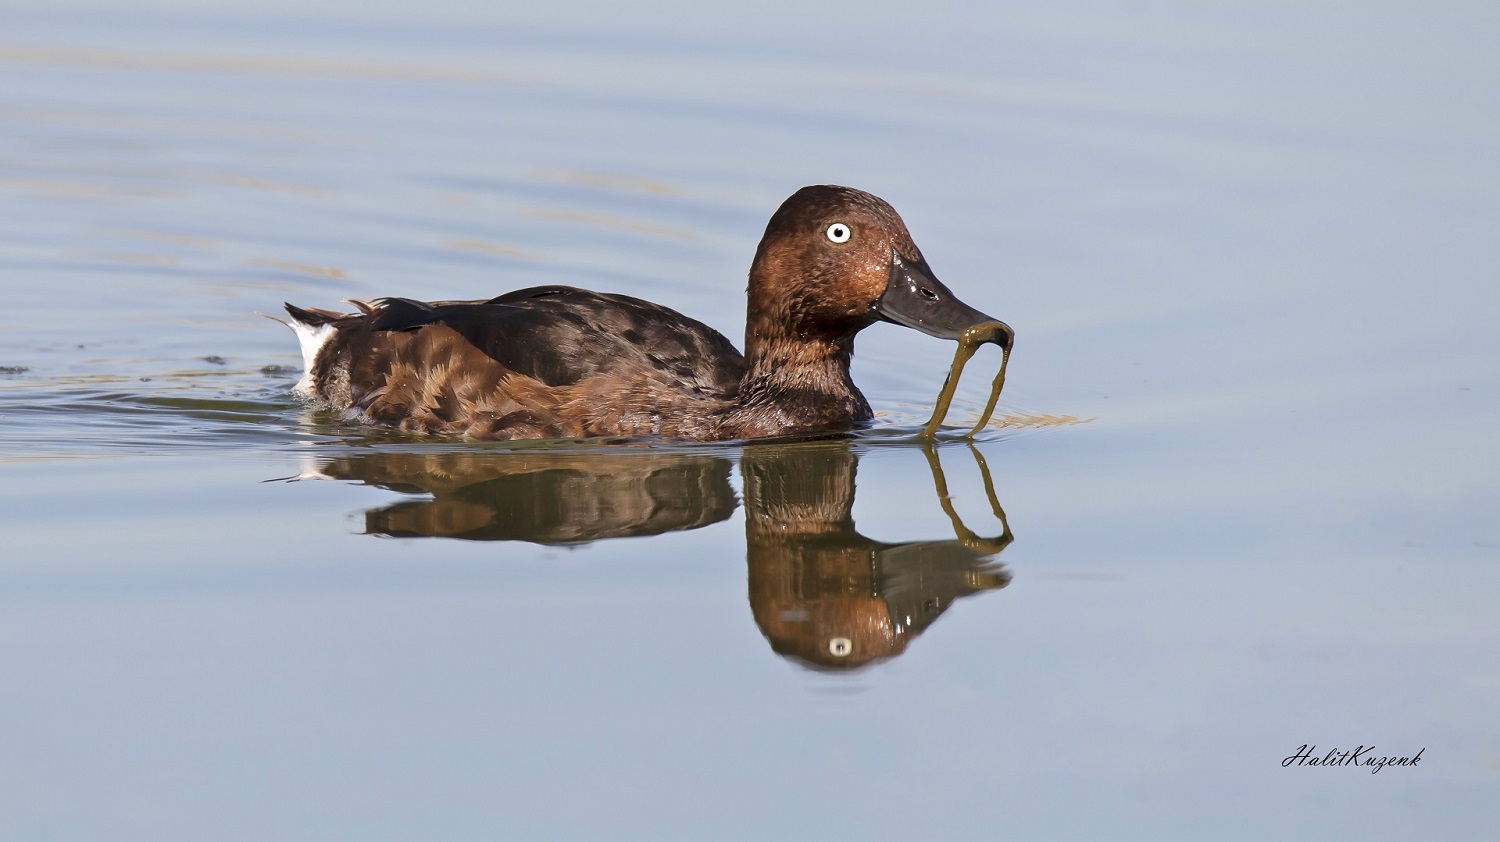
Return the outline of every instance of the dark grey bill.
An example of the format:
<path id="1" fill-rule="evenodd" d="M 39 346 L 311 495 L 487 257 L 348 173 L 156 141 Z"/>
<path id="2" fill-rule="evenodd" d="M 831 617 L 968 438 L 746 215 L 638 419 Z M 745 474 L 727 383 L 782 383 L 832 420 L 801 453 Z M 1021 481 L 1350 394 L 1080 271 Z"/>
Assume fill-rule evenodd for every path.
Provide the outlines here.
<path id="1" fill-rule="evenodd" d="M 954 340 L 959 339 L 964 329 L 982 323 L 999 321 L 967 305 L 932 275 L 924 262 L 906 262 L 893 248 L 889 281 L 884 293 L 872 306 L 878 318 L 912 328 L 937 338 Z"/>

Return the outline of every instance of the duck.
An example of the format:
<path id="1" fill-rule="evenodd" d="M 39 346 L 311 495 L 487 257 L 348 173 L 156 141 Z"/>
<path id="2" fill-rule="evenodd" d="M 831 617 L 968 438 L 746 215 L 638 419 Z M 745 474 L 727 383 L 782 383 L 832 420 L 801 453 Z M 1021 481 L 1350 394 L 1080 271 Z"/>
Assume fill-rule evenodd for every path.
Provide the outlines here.
<path id="1" fill-rule="evenodd" d="M 744 353 L 720 332 L 671 308 L 631 296 L 560 286 L 536 286 L 482 300 L 424 301 L 395 297 L 349 302 L 357 311 L 350 313 L 284 304 L 302 351 L 305 372 L 292 392 L 368 423 L 419 434 L 493 440 L 613 438 L 717 442 L 846 432 L 871 425 L 873 411 L 849 374 L 856 334 L 879 320 L 907 327 L 940 339 L 956 340 L 971 325 L 998 321 L 965 303 L 937 279 L 898 213 L 888 202 L 862 190 L 836 185 L 813 185 L 797 190 L 772 214 L 749 268 Z M 1014 333 L 1002 323 L 1006 348 Z"/>

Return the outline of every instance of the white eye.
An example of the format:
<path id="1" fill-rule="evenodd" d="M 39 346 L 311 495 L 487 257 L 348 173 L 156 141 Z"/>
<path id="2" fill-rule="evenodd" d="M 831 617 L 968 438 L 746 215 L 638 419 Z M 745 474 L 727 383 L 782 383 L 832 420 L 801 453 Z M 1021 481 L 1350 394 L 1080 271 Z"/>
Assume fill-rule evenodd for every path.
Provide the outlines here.
<path id="1" fill-rule="evenodd" d="M 840 637 L 830 639 L 828 647 L 830 654 L 836 657 L 846 657 L 851 654 L 853 648 L 852 643 L 848 638 Z"/>
<path id="2" fill-rule="evenodd" d="M 835 243 L 845 243 L 852 237 L 852 229 L 845 223 L 837 222 L 829 226 L 826 232 L 828 239 Z"/>

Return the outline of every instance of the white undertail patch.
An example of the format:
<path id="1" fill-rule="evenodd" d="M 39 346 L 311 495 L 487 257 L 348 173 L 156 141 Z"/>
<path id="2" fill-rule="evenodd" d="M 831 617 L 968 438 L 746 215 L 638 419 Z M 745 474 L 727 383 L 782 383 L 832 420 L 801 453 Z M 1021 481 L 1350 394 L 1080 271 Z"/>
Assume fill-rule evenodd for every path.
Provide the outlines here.
<path id="1" fill-rule="evenodd" d="M 331 324 L 311 325 L 293 319 L 289 324 L 299 340 L 304 363 L 304 375 L 293 387 L 293 392 L 310 397 L 315 397 L 312 381 L 312 371 L 319 354 L 324 346 L 335 334 L 336 330 Z"/>

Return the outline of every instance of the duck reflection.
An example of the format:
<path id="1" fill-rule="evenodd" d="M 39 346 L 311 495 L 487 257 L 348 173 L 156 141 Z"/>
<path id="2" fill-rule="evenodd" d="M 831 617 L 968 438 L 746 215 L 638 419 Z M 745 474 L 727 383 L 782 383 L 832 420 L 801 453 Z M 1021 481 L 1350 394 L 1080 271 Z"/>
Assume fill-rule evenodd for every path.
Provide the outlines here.
<path id="1" fill-rule="evenodd" d="M 954 526 L 955 539 L 896 543 L 878 542 L 859 533 L 852 517 L 859 455 L 847 441 L 746 445 L 739 463 L 744 489 L 749 598 L 754 619 L 774 651 L 811 669 L 848 670 L 896 656 L 960 597 L 1006 586 L 1011 577 L 993 558 L 1013 540 L 982 455 L 971 444 L 968 449 L 980 469 L 987 500 L 1003 531 L 997 538 L 983 538 L 968 529 L 952 508 L 939 454 L 930 444 L 925 449 L 938 501 Z M 444 537 L 471 540 L 522 540 L 551 546 L 698 528 L 727 519 L 736 506 L 729 458 L 680 452 L 533 452 L 397 453 L 374 451 L 347 455 L 320 462 L 321 476 L 358 481 L 400 492 L 431 494 L 431 499 L 406 501 L 366 511 L 366 533 L 394 537 Z"/>
<path id="2" fill-rule="evenodd" d="M 463 453 L 360 453 L 319 463 L 320 475 L 355 480 L 408 494 L 431 493 L 431 500 L 412 500 L 366 511 L 366 533 L 394 537 L 442 537 L 472 540 L 521 540 L 545 545 L 580 544 L 608 538 L 655 535 L 670 531 L 696 528 L 726 519 L 736 507 L 736 497 L 730 484 L 731 463 L 727 459 L 646 453 L 620 454 L 537 452 L 533 454 L 483 451 Z"/>

